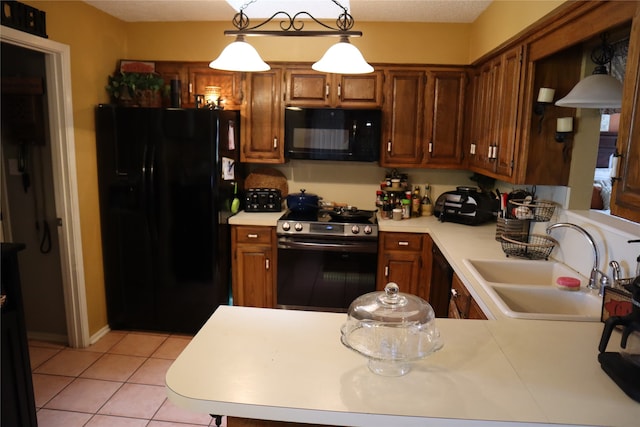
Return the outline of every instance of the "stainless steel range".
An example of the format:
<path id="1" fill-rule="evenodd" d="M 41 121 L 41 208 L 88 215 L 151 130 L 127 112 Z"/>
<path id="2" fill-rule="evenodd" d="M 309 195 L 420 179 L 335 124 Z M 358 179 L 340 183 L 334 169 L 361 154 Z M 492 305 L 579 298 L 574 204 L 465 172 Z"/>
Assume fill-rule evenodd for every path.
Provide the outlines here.
<path id="1" fill-rule="evenodd" d="M 375 291 L 376 283 L 378 227 L 374 211 L 364 211 L 356 209 L 340 209 L 301 213 L 289 211 L 277 222 L 278 248 L 277 306 L 281 308 L 344 312 L 355 298 L 365 293 Z"/>

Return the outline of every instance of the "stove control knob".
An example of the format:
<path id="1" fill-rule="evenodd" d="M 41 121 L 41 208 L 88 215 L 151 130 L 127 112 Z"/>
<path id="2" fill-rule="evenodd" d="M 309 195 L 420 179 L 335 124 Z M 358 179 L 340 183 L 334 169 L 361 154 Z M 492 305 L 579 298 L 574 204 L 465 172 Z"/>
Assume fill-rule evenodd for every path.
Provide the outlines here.
<path id="1" fill-rule="evenodd" d="M 300 223 L 296 223 L 294 227 L 297 232 L 298 230 L 298 232 L 303 230 L 303 225 Z"/>
<path id="2" fill-rule="evenodd" d="M 288 222 L 284 222 L 282 225 L 282 229 L 285 231 L 289 231 L 291 227 L 289 223 Z"/>
<path id="3" fill-rule="evenodd" d="M 373 231 L 372 227 L 368 225 L 367 224 L 364 228 L 364 233 L 367 234 L 371 234 Z"/>
<path id="4" fill-rule="evenodd" d="M 352 234 L 359 234 L 360 230 L 360 227 L 356 225 L 353 225 L 351 228 Z"/>

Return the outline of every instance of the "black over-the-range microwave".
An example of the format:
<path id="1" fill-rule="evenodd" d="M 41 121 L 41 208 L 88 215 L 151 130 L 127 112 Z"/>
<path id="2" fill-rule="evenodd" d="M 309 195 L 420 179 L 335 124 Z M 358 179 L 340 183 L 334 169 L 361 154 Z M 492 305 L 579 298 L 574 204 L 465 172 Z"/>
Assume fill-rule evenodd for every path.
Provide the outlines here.
<path id="1" fill-rule="evenodd" d="M 373 162 L 379 159 L 382 114 L 380 110 L 363 109 L 305 108 L 289 107 L 285 109 L 285 157 L 293 159 L 327 160 Z"/>

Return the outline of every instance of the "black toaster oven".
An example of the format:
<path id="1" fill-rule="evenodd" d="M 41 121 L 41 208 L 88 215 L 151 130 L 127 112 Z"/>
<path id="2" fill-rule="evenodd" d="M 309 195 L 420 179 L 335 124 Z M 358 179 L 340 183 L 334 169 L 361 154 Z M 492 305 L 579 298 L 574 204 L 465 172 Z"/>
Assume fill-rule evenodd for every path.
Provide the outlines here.
<path id="1" fill-rule="evenodd" d="M 245 212 L 279 212 L 282 210 L 281 193 L 279 189 L 267 188 L 251 188 L 246 190 L 245 201 Z"/>
<path id="2" fill-rule="evenodd" d="M 446 192 L 440 195 L 437 200 L 434 207 L 434 215 L 438 217 L 441 222 L 452 222 L 469 225 L 478 225 L 490 221 L 495 221 L 498 209 L 498 202 L 485 193 L 478 192 L 475 187 L 460 186 L 454 191 Z"/>

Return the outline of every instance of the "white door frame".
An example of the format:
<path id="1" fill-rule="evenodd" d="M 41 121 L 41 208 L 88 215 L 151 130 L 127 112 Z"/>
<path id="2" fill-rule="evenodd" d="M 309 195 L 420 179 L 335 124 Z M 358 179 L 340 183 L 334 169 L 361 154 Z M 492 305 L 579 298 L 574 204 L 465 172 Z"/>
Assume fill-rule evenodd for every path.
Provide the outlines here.
<path id="1" fill-rule="evenodd" d="M 54 195 L 56 215 L 59 221 L 58 228 L 62 274 L 68 341 L 69 347 L 87 347 L 90 343 L 85 287 L 85 282 L 78 197 L 71 85 L 70 46 L 7 27 L 1 25 L 0 41 L 45 54 L 46 80 L 52 161 Z"/>

